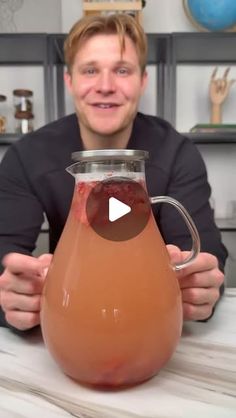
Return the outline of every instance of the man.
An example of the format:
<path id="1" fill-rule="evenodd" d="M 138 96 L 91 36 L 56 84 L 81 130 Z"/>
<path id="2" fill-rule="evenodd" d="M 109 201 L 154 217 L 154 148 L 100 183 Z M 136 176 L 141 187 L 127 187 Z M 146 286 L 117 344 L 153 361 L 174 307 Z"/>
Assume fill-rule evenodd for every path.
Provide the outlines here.
<path id="1" fill-rule="evenodd" d="M 75 102 L 76 115 L 70 115 L 27 135 L 8 150 L 0 167 L 0 232 L 0 254 L 4 270 L 0 278 L 1 307 L 6 319 L 1 322 L 20 330 L 29 329 L 39 324 L 40 299 L 46 271 L 51 261 L 51 255 L 45 254 L 38 258 L 31 257 L 45 212 L 50 225 L 50 251 L 53 253 L 68 214 L 73 190 L 73 180 L 64 170 L 71 162 L 71 152 L 79 150 L 114 148 L 144 149 L 149 151 L 150 159 L 146 167 L 148 191 L 150 195 L 169 195 L 180 201 L 191 214 L 199 231 L 203 251 L 191 265 L 179 273 L 178 279 L 182 293 L 184 320 L 203 320 L 209 318 L 219 297 L 224 277 L 223 270 L 227 253 L 220 240 L 220 234 L 215 225 L 208 201 L 210 193 L 204 164 L 195 146 L 187 139 L 178 134 L 167 122 L 157 118 L 137 113 L 138 103 L 148 81 L 145 68 L 147 51 L 146 38 L 141 27 L 131 17 L 124 15 L 111 15 L 107 17 L 97 16 L 83 19 L 74 25 L 67 38 L 65 45 L 65 57 L 68 70 L 65 76 L 65 82 Z M 175 212 L 165 204 L 154 210 L 154 215 L 166 243 L 172 262 L 183 260 L 191 244 L 189 235 Z"/>

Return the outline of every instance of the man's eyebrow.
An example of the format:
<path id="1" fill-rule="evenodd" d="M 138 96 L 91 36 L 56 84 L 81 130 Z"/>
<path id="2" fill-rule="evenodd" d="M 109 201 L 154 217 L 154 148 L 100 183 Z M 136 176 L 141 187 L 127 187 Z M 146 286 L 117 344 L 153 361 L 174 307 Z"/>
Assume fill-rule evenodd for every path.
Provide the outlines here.
<path id="1" fill-rule="evenodd" d="M 77 64 L 81 67 L 86 66 L 103 65 L 102 64 L 95 60 L 90 61 L 80 62 Z M 120 65 L 133 66 L 135 65 L 130 62 L 125 60 L 119 60 L 115 62 L 114 61 L 114 65 Z"/>
<path id="2" fill-rule="evenodd" d="M 97 61 L 93 60 L 94 61 L 90 61 L 80 62 L 78 63 L 80 67 L 81 66 L 92 66 L 97 64 Z"/>
<path id="3" fill-rule="evenodd" d="M 120 60 L 116 62 L 116 64 L 121 65 L 135 66 L 134 65 L 134 64 L 128 61 L 124 60 Z"/>

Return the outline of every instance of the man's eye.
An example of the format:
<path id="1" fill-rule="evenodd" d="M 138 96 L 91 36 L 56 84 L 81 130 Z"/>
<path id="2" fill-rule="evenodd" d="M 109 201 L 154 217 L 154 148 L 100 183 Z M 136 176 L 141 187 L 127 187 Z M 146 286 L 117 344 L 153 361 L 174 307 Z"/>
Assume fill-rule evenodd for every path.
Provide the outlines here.
<path id="1" fill-rule="evenodd" d="M 87 68 L 83 70 L 84 74 L 93 75 L 96 73 L 96 69 L 94 68 Z"/>
<path id="2" fill-rule="evenodd" d="M 122 67 L 117 69 L 117 73 L 121 75 L 127 75 L 129 72 L 127 68 Z"/>

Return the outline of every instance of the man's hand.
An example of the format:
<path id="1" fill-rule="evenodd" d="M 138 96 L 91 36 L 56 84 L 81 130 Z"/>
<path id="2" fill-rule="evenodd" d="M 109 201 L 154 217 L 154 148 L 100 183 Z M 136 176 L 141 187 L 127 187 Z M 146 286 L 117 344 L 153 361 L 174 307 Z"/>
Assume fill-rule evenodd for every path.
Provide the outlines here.
<path id="1" fill-rule="evenodd" d="M 40 312 L 41 296 L 45 277 L 52 258 L 52 254 L 44 254 L 37 258 L 16 253 L 10 253 L 4 257 L 3 262 L 5 269 L 0 278 L 0 304 L 5 314 L 6 321 L 11 325 L 20 330 L 27 330 L 39 324 L 40 320 L 39 314 Z"/>
<path id="2" fill-rule="evenodd" d="M 190 266 L 188 266 L 182 270 L 176 272 L 182 294 L 183 312 L 184 320 L 200 320 L 207 319 L 211 315 L 213 308 L 220 296 L 220 287 L 224 281 L 224 274 L 218 269 L 218 261 L 216 257 L 208 253 L 200 253 Z M 188 256 L 189 252 L 183 251 L 182 253 L 178 247 L 171 245 L 167 245 L 167 249 L 169 253 L 171 261 L 173 265 L 178 262 L 181 262 Z"/>

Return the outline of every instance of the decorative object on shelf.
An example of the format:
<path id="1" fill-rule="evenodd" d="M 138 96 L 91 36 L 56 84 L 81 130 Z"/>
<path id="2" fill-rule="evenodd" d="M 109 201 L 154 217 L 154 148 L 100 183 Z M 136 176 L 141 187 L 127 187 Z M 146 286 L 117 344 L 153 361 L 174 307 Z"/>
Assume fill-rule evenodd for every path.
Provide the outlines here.
<path id="1" fill-rule="evenodd" d="M 232 31 L 236 31 L 236 1 L 234 0 L 183 0 L 183 4 L 186 15 L 197 29 L 201 31 L 223 31 L 227 30 Z"/>
<path id="2" fill-rule="evenodd" d="M 227 132 L 236 133 L 236 124 L 215 124 L 211 123 L 213 124 L 197 124 L 191 128 L 190 132 L 195 133 L 208 133 Z"/>
<path id="3" fill-rule="evenodd" d="M 33 93 L 31 90 L 25 89 L 16 89 L 14 90 L 13 91 L 13 98 L 14 102 L 15 112 L 20 111 L 24 112 L 25 111 L 33 112 Z"/>
<path id="4" fill-rule="evenodd" d="M 33 110 L 33 91 L 26 89 L 14 89 L 13 92 L 14 107 L 15 111 L 14 113 L 15 121 L 15 132 L 19 134 L 24 134 L 33 131 L 33 117 L 34 119 Z"/>
<path id="5" fill-rule="evenodd" d="M 236 133 L 236 124 L 222 124 L 222 107 L 229 93 L 231 86 L 235 83 L 235 79 L 228 80 L 228 75 L 231 67 L 227 67 L 223 74 L 224 76 L 216 78 L 218 69 L 219 68 L 215 67 L 212 73 L 210 81 L 209 90 L 209 95 L 211 106 L 211 110 L 210 123 L 202 124 L 203 123 L 197 124 L 191 128 L 190 132 L 195 133 L 209 133 L 230 132 Z"/>
<path id="6" fill-rule="evenodd" d="M 0 32 L 16 32 L 17 28 L 14 19 L 14 13 L 18 10 L 23 6 L 24 0 L 0 0 Z"/>
<path id="7" fill-rule="evenodd" d="M 213 124 L 222 124 L 222 106 L 226 99 L 229 93 L 231 87 L 236 80 L 233 79 L 229 80 L 227 78 L 231 67 L 226 68 L 225 73 L 224 71 L 223 77 L 216 78 L 217 72 L 218 71 L 217 67 L 213 71 L 210 81 L 209 90 L 209 94 L 211 105 L 211 117 L 210 122 Z"/>
<path id="8" fill-rule="evenodd" d="M 138 0 L 122 0 L 124 1 L 116 0 L 83 0 L 83 11 L 84 15 L 102 14 L 107 13 L 105 14 L 112 13 L 126 13 L 130 14 L 141 23 L 141 14 L 142 8 L 146 6 L 146 1 Z"/>
<path id="9" fill-rule="evenodd" d="M 2 134 L 6 132 L 6 103 L 7 97 L 4 95 L 0 95 L 0 134 Z"/>
<path id="10" fill-rule="evenodd" d="M 34 116 L 32 112 L 28 111 L 20 111 L 20 110 L 15 113 L 15 132 L 18 134 L 25 134 L 33 131 L 33 120 Z"/>

